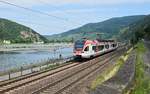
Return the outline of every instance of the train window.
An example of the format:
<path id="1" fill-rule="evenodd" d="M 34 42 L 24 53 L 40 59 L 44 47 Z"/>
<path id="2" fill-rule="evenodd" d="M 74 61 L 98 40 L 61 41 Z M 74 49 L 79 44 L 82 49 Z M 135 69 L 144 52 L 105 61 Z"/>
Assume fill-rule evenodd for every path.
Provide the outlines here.
<path id="1" fill-rule="evenodd" d="M 79 41 L 79 40 L 75 42 L 75 49 L 82 48 L 83 48 L 84 44 L 84 41 Z"/>
<path id="2" fill-rule="evenodd" d="M 96 46 L 92 46 L 92 50 L 96 51 Z"/>
<path id="3" fill-rule="evenodd" d="M 109 45 L 108 44 L 104 46 L 106 47 L 104 48 L 109 49 Z"/>
<path id="4" fill-rule="evenodd" d="M 100 51 L 104 49 L 104 45 L 100 45 L 99 47 L 98 45 L 98 50 Z"/>
<path id="5" fill-rule="evenodd" d="M 89 51 L 89 46 L 88 46 L 83 50 L 85 51 Z"/>
<path id="6" fill-rule="evenodd" d="M 117 46 L 117 44 L 113 44 L 110 46 L 115 47 Z"/>
<path id="7" fill-rule="evenodd" d="M 114 44 L 111 44 L 111 47 L 114 47 Z"/>

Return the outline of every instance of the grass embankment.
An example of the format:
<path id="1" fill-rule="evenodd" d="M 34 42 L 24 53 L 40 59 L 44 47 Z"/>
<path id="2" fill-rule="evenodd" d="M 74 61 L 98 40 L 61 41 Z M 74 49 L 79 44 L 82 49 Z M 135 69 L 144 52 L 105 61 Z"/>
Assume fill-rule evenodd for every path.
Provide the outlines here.
<path id="1" fill-rule="evenodd" d="M 144 73 L 145 69 L 144 70 L 145 67 L 142 56 L 144 56 L 142 55 L 146 52 L 146 48 L 144 46 L 143 42 L 139 42 L 136 46 L 136 68 L 135 72 L 136 70 L 135 75 L 135 83 L 133 89 L 133 91 L 132 89 L 130 93 L 127 94 L 150 94 L 150 77 Z"/>
<path id="2" fill-rule="evenodd" d="M 128 58 L 130 53 L 131 52 L 133 48 L 132 48 L 126 52 L 123 56 L 122 55 L 112 67 L 112 65 L 110 66 L 106 69 L 93 81 L 91 85 L 91 89 L 94 90 L 97 86 L 101 84 L 105 81 L 109 79 L 115 75 L 118 71 L 119 69 Z"/>

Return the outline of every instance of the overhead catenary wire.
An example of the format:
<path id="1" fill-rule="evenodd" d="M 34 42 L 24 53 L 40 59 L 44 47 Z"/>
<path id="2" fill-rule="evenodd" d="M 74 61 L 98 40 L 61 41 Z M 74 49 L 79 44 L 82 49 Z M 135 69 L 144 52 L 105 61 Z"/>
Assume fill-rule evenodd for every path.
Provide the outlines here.
<path id="1" fill-rule="evenodd" d="M 49 8 L 49 6 L 54 8 L 54 9 L 58 9 L 57 11 L 62 11 L 60 10 L 59 9 L 60 8 L 56 8 L 57 7 L 53 6 L 47 2 L 43 0 L 34 0 L 37 1 L 43 4 L 44 5 L 48 6 Z M 80 24 L 82 24 L 76 21 L 73 21 L 67 20 L 74 23 L 78 25 Z M 67 11 L 63 11 L 63 13 L 68 14 L 69 14 L 71 13 Z M 84 19 L 85 19 L 85 18 L 84 17 Z"/>
<path id="2" fill-rule="evenodd" d="M 68 21 L 68 19 L 60 17 L 50 14 L 37 10 L 36 10 L 29 8 L 25 7 L 12 3 L 11 3 L 7 1 L 0 0 L 0 2 L 8 5 L 14 6 L 18 8 L 19 8 L 30 11 L 36 13 L 43 15 L 49 16 L 60 20 L 67 21 Z"/>

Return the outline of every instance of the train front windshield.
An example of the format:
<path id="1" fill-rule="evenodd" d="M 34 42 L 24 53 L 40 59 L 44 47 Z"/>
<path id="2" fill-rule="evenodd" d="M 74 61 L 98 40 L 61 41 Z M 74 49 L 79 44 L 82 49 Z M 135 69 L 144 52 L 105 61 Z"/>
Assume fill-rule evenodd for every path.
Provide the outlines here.
<path id="1" fill-rule="evenodd" d="M 74 47 L 76 50 L 81 49 L 83 49 L 84 45 L 84 41 L 79 41 L 79 40 L 75 42 L 75 47 Z"/>

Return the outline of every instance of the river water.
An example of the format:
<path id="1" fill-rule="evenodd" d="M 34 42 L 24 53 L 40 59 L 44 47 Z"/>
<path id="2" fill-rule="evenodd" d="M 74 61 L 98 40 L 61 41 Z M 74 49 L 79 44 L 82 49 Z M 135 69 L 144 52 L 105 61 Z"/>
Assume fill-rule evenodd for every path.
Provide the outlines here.
<path id="1" fill-rule="evenodd" d="M 63 57 L 68 57 L 73 55 L 73 49 L 71 48 L 62 48 L 64 49 L 59 49 L 55 51 L 45 50 L 38 50 L 18 51 L 1 52 L 0 53 L 0 71 L 5 71 L 9 69 L 15 68 L 19 68 L 19 67 L 32 64 L 39 63 L 40 63 L 47 60 L 48 59 L 60 58 L 59 57 L 60 53 L 62 56 Z"/>

